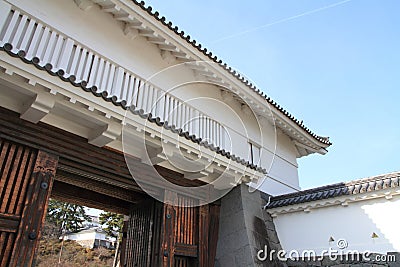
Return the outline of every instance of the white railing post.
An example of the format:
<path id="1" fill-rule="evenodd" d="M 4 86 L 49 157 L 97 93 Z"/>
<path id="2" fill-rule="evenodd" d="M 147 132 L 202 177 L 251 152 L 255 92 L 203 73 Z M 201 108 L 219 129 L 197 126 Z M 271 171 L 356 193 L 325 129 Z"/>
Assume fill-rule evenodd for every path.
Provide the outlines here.
<path id="1" fill-rule="evenodd" d="M 169 125 L 170 123 L 171 125 L 170 112 L 171 107 L 170 105 L 171 99 L 170 101 L 170 96 L 169 94 L 165 94 L 165 106 L 164 121 L 167 121 Z"/>
<path id="2" fill-rule="evenodd" d="M 108 94 L 109 97 L 111 97 L 113 92 L 113 87 L 115 75 L 115 65 L 111 63 L 110 62 L 110 66 L 108 76 L 107 84 L 105 90 Z"/>
<path id="3" fill-rule="evenodd" d="M 99 84 L 99 89 L 100 87 L 101 91 L 106 91 L 107 93 L 107 84 L 109 75 L 110 67 L 110 62 L 106 61 L 104 61 L 104 67 L 103 74 L 101 82 L 101 84 Z M 100 74 L 101 76 L 101 73 Z"/>
<path id="4" fill-rule="evenodd" d="M 91 68 L 92 62 L 94 58 L 93 56 L 93 52 L 89 51 L 86 57 L 85 65 L 81 78 L 81 80 L 88 81 L 88 78 L 90 74 L 89 72 L 92 71 Z"/>
<path id="5" fill-rule="evenodd" d="M 71 55 L 73 49 L 74 41 L 69 38 L 67 38 L 64 44 L 59 61 L 58 65 L 57 63 L 57 68 L 60 69 L 65 70 L 63 71 L 67 72 L 68 65 Z M 95 78 L 94 76 L 93 79 Z"/>
<path id="6" fill-rule="evenodd" d="M 172 116 L 172 124 L 176 126 L 177 126 L 177 102 L 175 98 L 173 97 L 171 97 L 172 104 L 172 108 L 171 112 Z"/>
<path id="7" fill-rule="evenodd" d="M 52 56 L 53 51 L 53 47 L 55 47 L 56 37 L 57 33 L 53 31 L 53 32 L 50 33 L 50 29 L 49 31 L 50 37 L 47 39 L 49 39 L 47 45 L 45 43 L 43 46 L 44 51 L 43 52 L 43 57 L 41 58 L 41 62 L 43 62 L 43 65 L 49 63 Z"/>
<path id="8" fill-rule="evenodd" d="M 50 60 L 50 64 L 52 65 L 54 69 L 58 70 L 59 69 L 57 65 L 58 65 L 58 62 L 62 55 L 62 47 L 65 41 L 63 37 L 61 35 L 57 35 L 57 38 L 53 53 Z"/>
<path id="9" fill-rule="evenodd" d="M 26 52 L 27 52 L 28 48 L 28 43 L 30 39 L 34 33 L 35 21 L 32 19 L 31 19 L 26 30 L 21 43 L 20 48 Z"/>
<path id="10" fill-rule="evenodd" d="M 119 98 L 126 101 L 128 105 L 130 104 L 129 101 L 129 88 L 130 76 L 125 70 L 123 73 L 122 83 L 120 91 Z"/>
<path id="11" fill-rule="evenodd" d="M 138 99 L 138 107 L 139 109 L 143 109 L 146 113 L 146 106 L 149 93 L 148 86 L 148 85 L 149 84 L 145 83 L 140 86 L 140 91 Z"/>
<path id="12" fill-rule="evenodd" d="M 154 95 L 154 88 L 153 86 L 149 84 L 148 89 L 149 93 L 148 91 L 147 106 L 147 112 L 150 113 L 154 114 L 154 103 L 153 99 L 155 98 Z"/>
<path id="13" fill-rule="evenodd" d="M 79 61 L 80 53 L 81 49 L 80 45 L 77 45 L 73 47 L 73 52 L 72 52 L 68 67 L 67 72 L 72 75 L 72 74 L 75 75 L 76 73 L 76 68 Z M 72 58 L 72 62 L 71 60 Z"/>
<path id="14" fill-rule="evenodd" d="M 194 134 L 194 126 L 193 128 L 194 124 L 192 123 L 194 123 L 193 119 L 194 115 L 193 108 L 191 107 L 189 107 L 189 111 L 188 114 L 189 112 L 188 125 L 188 130 L 190 134 L 190 135 Z"/>
<path id="15" fill-rule="evenodd" d="M 156 116 L 160 118 L 162 122 L 163 120 L 164 122 L 164 116 L 165 110 L 164 112 L 165 106 L 165 95 L 164 95 L 162 90 L 158 89 L 157 92 L 157 111 Z"/>
<path id="16" fill-rule="evenodd" d="M 16 53 L 21 49 L 16 45 L 18 44 L 22 34 L 23 34 L 23 31 L 28 18 L 26 15 L 23 15 L 20 21 L 19 21 L 17 29 L 11 41 L 12 44 L 14 44 L 13 47 L 13 52 Z"/>
<path id="17" fill-rule="evenodd" d="M 46 64 L 43 60 L 45 52 L 46 52 L 46 45 L 48 41 L 50 30 L 48 27 L 44 27 L 44 30 L 41 38 L 40 38 L 38 47 L 36 52 L 36 56 L 40 59 L 40 65 L 42 66 Z"/>
<path id="18" fill-rule="evenodd" d="M 123 84 L 124 73 L 124 69 L 120 66 L 116 68 L 115 76 L 115 80 L 113 85 L 112 94 L 112 95 L 117 97 L 118 100 L 120 100 L 121 93 Z"/>
<path id="19" fill-rule="evenodd" d="M 77 69 L 75 73 L 76 81 L 77 82 L 81 81 L 82 79 L 82 74 L 85 64 L 87 56 L 87 49 L 85 48 L 83 48 L 79 59 L 77 63 Z"/>
<path id="20" fill-rule="evenodd" d="M 185 132 L 189 132 L 190 134 L 190 107 L 185 104 L 184 107 L 185 112 L 184 123 L 184 130 Z"/>
<path id="21" fill-rule="evenodd" d="M 182 128 L 183 124 L 183 109 L 181 101 L 177 100 L 177 128 Z"/>
<path id="22" fill-rule="evenodd" d="M 19 17 L 20 13 L 19 11 L 15 11 L 12 16 L 11 19 L 7 25 L 3 25 L 7 27 L 3 29 L 1 33 L 2 35 L 2 44 L 6 43 L 11 41 L 12 36 L 12 32 L 14 31 L 17 21 Z M 4 24 L 7 24 L 5 23 L 7 20 L 9 15 L 7 14 L 4 19 Z"/>
<path id="23" fill-rule="evenodd" d="M 198 110 L 194 110 L 193 123 L 193 132 L 198 139 L 200 136 L 200 115 Z"/>
<path id="24" fill-rule="evenodd" d="M 11 9 L 11 5 L 3 1 L 2 0 L 0 3 L 0 45 L 3 45 L 4 42 L 2 41 L 5 39 L 1 38 L 4 30 L 5 31 L 7 29 L 3 28 L 7 26 L 6 23 L 10 13 Z"/>
<path id="25" fill-rule="evenodd" d="M 135 77 L 132 77 L 133 81 L 131 79 L 132 86 L 133 84 L 132 99 L 132 104 L 135 105 L 136 108 L 137 106 L 139 94 L 140 81 Z"/>
<path id="26" fill-rule="evenodd" d="M 103 71 L 105 67 L 105 62 L 103 58 L 101 56 L 100 59 L 98 63 L 98 68 L 97 68 L 94 76 L 95 78 L 93 86 L 94 84 L 100 92 L 101 88 L 102 87 L 100 87 L 102 79 Z"/>

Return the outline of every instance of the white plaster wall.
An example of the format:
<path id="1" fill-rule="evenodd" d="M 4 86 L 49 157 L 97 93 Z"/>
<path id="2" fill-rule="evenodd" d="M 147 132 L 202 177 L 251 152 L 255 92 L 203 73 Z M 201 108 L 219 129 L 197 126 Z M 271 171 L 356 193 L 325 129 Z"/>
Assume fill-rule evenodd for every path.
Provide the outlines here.
<path id="1" fill-rule="evenodd" d="M 96 232 L 95 235 L 95 239 L 104 240 L 106 240 L 106 234 L 102 233 L 100 233 Z"/>
<path id="2" fill-rule="evenodd" d="M 266 143 L 270 142 L 277 145 L 272 148 L 268 145 L 263 148 L 261 160 L 264 167 L 268 170 L 268 174 L 264 178 L 262 183 L 258 189 L 271 195 L 277 195 L 289 193 L 300 190 L 298 174 L 298 167 L 295 148 L 289 137 L 285 135 L 279 130 L 275 130 L 271 125 L 270 127 L 263 127 L 263 136 Z M 271 138 L 276 138 L 276 141 Z"/>
<path id="3" fill-rule="evenodd" d="M 400 209 L 400 196 L 394 196 L 392 200 L 381 198 L 351 203 L 346 207 L 340 206 L 335 206 L 313 209 L 309 213 L 303 212 L 297 212 L 279 215 L 274 220 L 275 226 L 281 243 L 284 250 L 288 251 L 295 250 L 301 252 L 305 250 L 314 250 L 319 256 L 322 250 L 326 250 L 330 247 L 340 251 L 337 246 L 337 241 L 342 238 L 348 242 L 348 248 L 343 251 L 356 250 L 360 252 L 368 251 L 382 253 L 400 251 L 400 229 L 398 226 L 398 212 Z M 376 233 L 379 238 L 372 238 L 372 233 Z M 335 238 L 334 242 L 329 243 L 329 237 Z"/>
<path id="4" fill-rule="evenodd" d="M 67 238 L 71 240 L 94 240 L 95 238 L 96 233 L 94 232 L 90 233 L 88 233 L 74 234 L 68 235 Z"/>
<path id="5" fill-rule="evenodd" d="M 193 84 L 199 81 L 192 70 L 183 65 L 171 67 L 173 63 L 163 59 L 157 46 L 148 42 L 145 38 L 139 36 L 133 39 L 126 37 L 123 33 L 123 23 L 118 22 L 109 15 L 102 11 L 96 6 L 87 11 L 80 10 L 73 1 L 55 0 L 9 0 L 7 1 L 73 39 L 77 40 L 85 46 L 138 75 L 151 81 L 152 83 L 165 90 L 172 90 L 171 93 L 206 114 L 225 125 L 228 129 L 231 138 L 232 152 L 240 157 L 248 159 L 248 138 L 254 142 L 263 146 L 261 158 L 261 165 L 270 171 L 272 176 L 290 185 L 290 187 L 277 183 L 266 182 L 260 189 L 274 195 L 291 191 L 298 186 L 297 166 L 295 148 L 287 136 L 276 134 L 274 127 L 266 122 L 260 131 L 258 123 L 254 116 L 246 114 L 242 111 L 238 102 L 224 103 L 220 93 L 220 89 L 213 85 L 202 82 Z M 183 85 L 189 82 L 189 85 Z"/>
<path id="6" fill-rule="evenodd" d="M 247 159 L 249 158 L 247 139 L 261 146 L 262 146 L 260 164 L 269 172 L 259 189 L 264 192 L 273 195 L 288 193 L 299 189 L 298 169 L 295 147 L 289 137 L 278 130 L 272 124 L 257 120 L 253 114 L 247 114 L 242 111 L 238 102 L 230 102 L 226 103 L 221 96 L 218 89 L 208 85 L 203 84 L 194 86 L 182 86 L 173 91 L 182 99 L 186 99 L 190 105 L 198 109 L 203 110 L 208 115 L 223 123 L 228 127 L 231 144 L 233 153 Z M 203 107 L 207 107 L 206 111 Z"/>

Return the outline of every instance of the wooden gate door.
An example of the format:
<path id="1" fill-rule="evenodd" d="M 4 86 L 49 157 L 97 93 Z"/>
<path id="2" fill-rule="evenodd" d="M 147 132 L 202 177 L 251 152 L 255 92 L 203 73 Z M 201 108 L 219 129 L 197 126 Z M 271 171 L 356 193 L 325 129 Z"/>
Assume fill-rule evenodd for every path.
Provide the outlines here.
<path id="1" fill-rule="evenodd" d="M 40 236 L 40 230 L 44 220 L 50 193 L 56 169 L 58 158 L 45 152 L 41 151 L 22 145 L 11 142 L 0 138 L 0 172 L 1 176 L 0 187 L 0 266 L 31 266 L 33 261 L 36 246 Z"/>
<path id="2" fill-rule="evenodd" d="M 131 210 L 127 229 L 125 245 L 122 252 L 122 266 L 131 267 L 141 266 L 142 267 L 147 267 L 160 266 L 160 257 L 159 253 L 160 249 L 161 221 L 163 204 L 152 199 L 147 200 L 133 206 Z"/>
<path id="3" fill-rule="evenodd" d="M 124 234 L 123 247 L 121 254 L 121 258 L 122 266 L 131 267 L 137 266 L 144 267 L 213 267 L 215 258 L 217 240 L 218 236 L 219 218 L 219 206 L 214 204 L 205 205 L 200 207 L 190 207 L 196 200 L 189 197 L 166 191 L 165 194 L 173 194 L 176 198 L 176 205 L 170 205 L 161 203 L 151 199 L 136 205 L 131 209 L 129 221 L 127 225 L 127 230 Z"/>
<path id="4" fill-rule="evenodd" d="M 219 218 L 219 206 L 215 205 L 206 205 L 198 207 L 192 207 L 196 200 L 186 196 L 175 194 L 176 202 L 176 206 L 164 204 L 163 225 L 163 231 L 161 251 L 163 267 L 213 267 L 215 258 L 216 246 L 218 236 Z"/>

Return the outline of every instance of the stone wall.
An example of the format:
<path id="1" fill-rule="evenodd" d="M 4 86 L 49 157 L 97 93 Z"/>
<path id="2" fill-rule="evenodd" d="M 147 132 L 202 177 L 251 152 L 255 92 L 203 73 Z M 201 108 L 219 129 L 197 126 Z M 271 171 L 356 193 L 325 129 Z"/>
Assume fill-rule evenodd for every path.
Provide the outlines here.
<path id="1" fill-rule="evenodd" d="M 261 193 L 257 191 L 250 193 L 247 185 L 240 185 L 236 187 L 221 200 L 220 223 L 216 260 L 216 267 L 235 266 L 245 267 L 246 266 L 286 266 L 274 258 L 271 262 L 269 259 L 263 262 L 257 260 L 257 252 L 262 249 L 267 245 L 268 249 L 280 249 L 279 240 L 275 231 L 272 219 L 262 208 L 265 203 L 261 197 Z"/>

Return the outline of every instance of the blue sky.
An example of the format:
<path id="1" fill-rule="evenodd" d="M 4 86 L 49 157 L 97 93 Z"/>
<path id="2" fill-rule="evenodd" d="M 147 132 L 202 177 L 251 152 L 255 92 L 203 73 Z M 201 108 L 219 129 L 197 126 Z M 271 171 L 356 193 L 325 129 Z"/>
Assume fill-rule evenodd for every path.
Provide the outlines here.
<path id="1" fill-rule="evenodd" d="M 262 90 L 318 134 L 330 137 L 333 143 L 327 155 L 313 155 L 299 159 L 300 187 L 305 188 L 366 177 L 400 170 L 400 106 L 400 0 L 361 0 L 339 1 L 326 0 L 222 1 L 202 1 L 170 0 L 168 1 L 145 1 L 151 6 L 197 40 L 230 65 L 246 75 Z"/>

